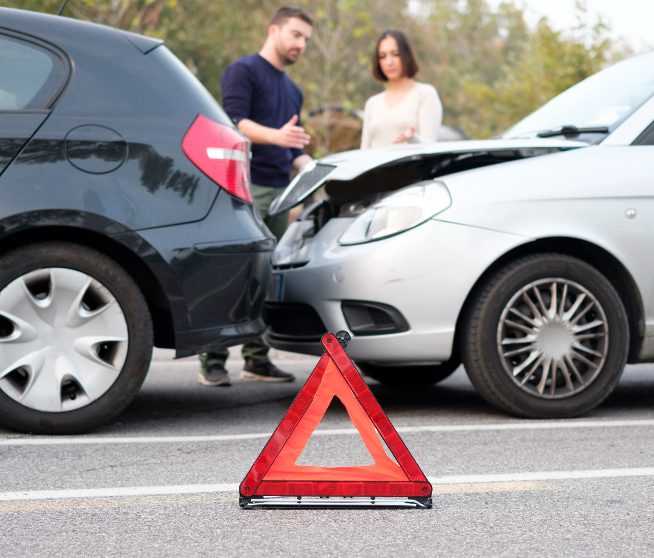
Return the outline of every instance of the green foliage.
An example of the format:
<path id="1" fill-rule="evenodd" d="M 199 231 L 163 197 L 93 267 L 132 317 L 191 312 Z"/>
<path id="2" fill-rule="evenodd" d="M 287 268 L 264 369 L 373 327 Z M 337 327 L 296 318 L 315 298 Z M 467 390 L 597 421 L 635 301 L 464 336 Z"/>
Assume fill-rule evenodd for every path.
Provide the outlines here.
<path id="1" fill-rule="evenodd" d="M 509 2 L 503 3 L 493 12 L 484 0 L 469 0 L 464 3 L 453 0 L 429 1 L 432 10 L 427 22 L 419 24 L 424 33 L 418 35 L 417 49 L 422 59 L 433 61 L 420 72 L 422 79 L 435 84 L 443 101 L 445 122 L 463 129 L 471 137 L 489 137 L 498 134 L 555 95 L 600 69 L 616 56 L 616 49 L 607 37 L 607 27 L 602 21 L 590 22 L 585 5 L 580 2 L 576 5 L 578 25 L 566 33 L 554 31 L 546 19 L 542 19 L 534 30 L 528 29 L 524 19 L 522 9 Z"/>
<path id="2" fill-rule="evenodd" d="M 533 29 L 529 29 L 524 20 L 522 7 L 506 0 L 494 10 L 483 0 L 295 0 L 293 4 L 305 7 L 315 19 L 313 36 L 304 58 L 288 72 L 302 86 L 307 111 L 328 105 L 338 105 L 347 110 L 362 108 L 367 97 L 381 90 L 382 86 L 371 78 L 370 61 L 375 41 L 381 30 L 391 27 L 404 29 L 411 38 L 421 66 L 417 79 L 435 84 L 443 101 L 445 123 L 461 129 L 471 137 L 486 137 L 498 134 L 556 94 L 627 53 L 608 39 L 606 24 L 600 20 L 590 21 L 584 1 L 576 2 L 577 25 L 564 33 L 554 30 L 545 18 Z M 220 98 L 220 77 L 229 63 L 242 56 L 259 50 L 265 38 L 269 19 L 281 3 L 268 0 L 69 0 L 64 15 L 111 25 L 132 31 L 160 37 L 200 79 L 215 96 Z M 58 11 L 64 0 L 4 0 L 3 5 L 53 13 Z"/>

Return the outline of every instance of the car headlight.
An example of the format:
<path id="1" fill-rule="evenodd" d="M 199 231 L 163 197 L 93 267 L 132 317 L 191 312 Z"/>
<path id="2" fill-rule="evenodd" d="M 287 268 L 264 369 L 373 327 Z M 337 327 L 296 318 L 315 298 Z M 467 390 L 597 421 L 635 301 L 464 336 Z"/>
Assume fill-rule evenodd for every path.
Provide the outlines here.
<path id="1" fill-rule="evenodd" d="M 378 240 L 401 233 L 418 226 L 448 208 L 451 204 L 451 197 L 444 183 L 438 181 L 430 180 L 404 188 L 388 196 L 371 206 L 354 221 L 339 239 L 340 245 L 348 245 L 364 243 Z"/>

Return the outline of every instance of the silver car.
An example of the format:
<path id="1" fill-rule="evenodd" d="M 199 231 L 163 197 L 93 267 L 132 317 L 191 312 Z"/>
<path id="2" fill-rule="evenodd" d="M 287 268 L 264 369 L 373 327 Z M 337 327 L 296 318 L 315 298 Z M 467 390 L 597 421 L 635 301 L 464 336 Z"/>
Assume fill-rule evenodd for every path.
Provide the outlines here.
<path id="1" fill-rule="evenodd" d="M 487 401 L 508 413 L 528 417 L 570 417 L 590 411 L 611 393 L 626 363 L 654 361 L 654 130 L 654 52 L 627 59 L 577 84 L 528 116 L 499 139 L 401 146 L 377 150 L 344 152 L 327 157 L 303 171 L 274 203 L 274 211 L 283 211 L 313 196 L 314 200 L 281 239 L 275 255 L 275 277 L 267 299 L 268 343 L 279 349 L 320 355 L 320 334 L 345 329 L 354 337 L 347 351 L 364 373 L 386 384 L 418 387 L 441 381 L 463 363 L 474 386 Z"/>

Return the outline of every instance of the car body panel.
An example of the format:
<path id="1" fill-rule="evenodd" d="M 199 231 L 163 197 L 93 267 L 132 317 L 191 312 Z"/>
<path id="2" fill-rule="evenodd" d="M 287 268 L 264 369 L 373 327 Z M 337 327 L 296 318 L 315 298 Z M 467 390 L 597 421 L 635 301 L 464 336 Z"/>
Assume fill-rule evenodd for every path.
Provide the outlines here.
<path id="1" fill-rule="evenodd" d="M 385 165 L 399 160 L 434 154 L 447 153 L 472 153 L 485 151 L 524 150 L 528 149 L 554 151 L 588 146 L 584 143 L 558 139 L 549 139 L 532 138 L 519 140 L 511 139 L 466 140 L 425 144 L 403 144 L 395 146 L 365 150 L 355 150 L 329 155 L 319 161 L 326 164 L 337 164 L 338 166 L 330 178 L 338 180 L 351 180 L 364 172 L 369 171 L 372 167 Z"/>
<path id="2" fill-rule="evenodd" d="M 518 161 L 483 170 L 483 181 L 477 181 L 478 171 L 449 176 L 445 180 L 453 199 L 452 206 L 439 215 L 438 219 L 492 229 L 531 238 L 559 237 L 584 240 L 603 249 L 623 265 L 639 288 L 645 315 L 645 337 L 651 337 L 654 330 L 654 262 L 643 249 L 646 238 L 648 245 L 654 241 L 654 177 L 642 172 L 654 158 L 654 146 L 600 146 L 552 155 L 548 160 Z M 643 347 L 643 360 L 654 357 L 648 340 Z M 544 214 L 553 217 L 546 220 L 537 217 Z M 492 194 L 488 190 L 488 184 L 492 184 Z M 578 169 L 589 169 L 585 174 Z"/>
<path id="3" fill-rule="evenodd" d="M 207 218 L 199 222 L 139 231 L 139 237 L 157 249 L 158 259 L 147 258 L 149 265 L 157 265 L 157 276 L 167 279 L 178 293 L 179 300 L 171 300 L 171 306 L 176 322 L 178 356 L 207 351 L 242 342 L 264 331 L 265 327 L 260 317 L 271 272 L 271 253 L 275 245 L 274 238 L 261 234 L 252 206 L 240 202 L 223 192 L 218 197 Z M 194 245 L 188 246 L 188 238 L 194 238 Z M 198 340 L 190 343 L 196 333 Z"/>
<path id="4" fill-rule="evenodd" d="M 307 180 L 315 171 L 315 164 L 307 165 L 294 179 L 271 206 L 271 213 L 283 212 L 305 200 L 319 188 L 327 183 L 333 184 L 329 194 L 334 195 L 337 189 L 346 190 L 348 195 L 356 197 L 358 188 L 350 182 L 378 168 L 386 170 L 416 161 L 429 158 L 445 160 L 452 157 L 463 158 L 475 155 L 493 153 L 501 156 L 503 152 L 512 153 L 511 158 L 529 157 L 587 146 L 585 143 L 561 140 L 532 138 L 528 140 L 486 140 L 445 142 L 426 144 L 410 144 L 366 150 L 355 150 L 333 154 L 325 157 L 319 161 L 318 165 L 330 168 L 328 172 L 320 173 L 318 179 L 307 185 Z"/>
<path id="5" fill-rule="evenodd" d="M 140 229 L 204 219 L 218 190 L 212 181 L 204 178 L 182 152 L 181 139 L 199 111 L 216 121 L 232 125 L 215 100 L 184 71 L 179 71 L 180 62 L 161 46 L 143 56 L 121 32 L 101 27 L 99 37 L 95 26 L 88 27 L 81 22 L 61 18 L 48 26 L 43 33 L 45 38 L 67 53 L 74 62 L 74 70 L 66 89 L 46 121 L 15 160 L 4 179 L 5 183 L 17 185 L 14 189 L 6 185 L 0 192 L 0 207 L 5 211 L 12 211 L 12 199 L 20 206 L 36 211 L 52 206 L 60 188 L 77 192 L 72 202 L 79 211 L 102 211 L 111 206 L 121 214 L 119 220 L 132 229 Z M 107 158 L 125 162 L 108 166 L 114 171 L 109 181 L 103 173 L 90 174 L 76 167 L 71 173 L 69 152 L 71 148 L 70 132 L 81 127 L 98 130 L 112 130 L 116 139 L 107 141 L 103 132 L 98 138 L 90 135 L 73 143 L 80 159 L 105 159 L 95 164 L 107 163 Z M 101 63 L 104 69 L 91 79 L 85 79 L 84 71 Z M 158 212 L 141 211 L 151 203 L 157 195 Z M 63 32 L 72 25 L 79 34 Z M 125 145 L 117 151 L 116 143 Z"/>
<path id="6" fill-rule="evenodd" d="M 45 120 L 49 114 L 45 111 L 36 111 L 30 114 L 0 113 L 0 175 L 16 156 Z"/>
<path id="7" fill-rule="evenodd" d="M 265 328 L 260 316 L 270 272 L 270 262 L 274 241 L 253 206 L 233 197 L 196 167 L 182 151 L 181 140 L 199 113 L 224 126 L 235 127 L 218 103 L 161 41 L 74 19 L 0 7 L 0 35 L 51 50 L 61 60 L 63 89 L 52 102 L 38 110 L 0 112 L 0 169 L 5 166 L 0 176 L 0 253 L 20 244 L 55 239 L 70 240 L 105 249 L 139 281 L 155 316 L 169 315 L 171 332 L 154 334 L 159 346 L 174 347 L 179 356 L 240 343 L 259 335 Z"/>
<path id="8" fill-rule="evenodd" d="M 111 122 L 113 130 L 122 130 L 124 149 L 114 147 L 120 140 L 105 143 L 95 137 L 75 142 L 75 148 L 86 165 L 109 166 L 114 169 L 109 179 L 106 172 L 90 173 L 75 165 L 69 155 L 71 142 L 66 141 L 69 132 L 81 126 L 88 126 L 91 121 L 85 119 L 58 117 L 54 113 L 5 172 L 0 190 L 0 219 L 15 212 L 18 207 L 25 211 L 40 211 L 57 205 L 62 196 L 66 196 L 68 208 L 79 211 L 102 214 L 108 213 L 124 226 L 135 230 L 200 220 L 205 217 L 219 191 L 215 183 L 197 172 L 189 161 L 183 157 L 179 144 L 180 131 L 178 126 L 162 121 L 131 119 L 129 126 L 157 129 L 171 140 L 158 140 L 152 137 L 139 137 L 137 142 L 131 141 L 130 134 L 114 119 L 93 118 L 93 127 L 106 129 Z M 156 200 L 158 211 L 142 211 Z"/>
<path id="9" fill-rule="evenodd" d="M 309 266 L 283 270 L 285 291 L 293 302 L 311 304 L 319 314 L 328 330 L 349 329 L 341 310 L 342 300 L 369 300 L 399 308 L 411 327 L 407 332 L 388 335 L 354 336 L 347 348 L 353 359 L 374 362 L 421 364 L 446 361 L 451 355 L 456 321 L 466 294 L 499 252 L 506 252 L 528 239 L 515 235 L 432 220 L 409 231 L 377 242 L 378 250 L 371 250 L 369 245 L 339 246 L 337 240 L 351 221 L 347 219 L 333 219 L 321 231 L 321 243 L 316 243 L 307 255 Z M 319 338 L 306 343 L 288 342 L 269 331 L 266 338 L 276 347 L 320 354 Z M 456 274 L 449 272 L 433 274 L 434 269 L 447 269 L 453 260 L 457 261 Z M 461 241 L 453 246 L 448 240 L 455 230 Z M 429 257 L 421 257 L 429 245 Z M 288 302 L 289 298 L 283 298 L 280 302 Z"/>

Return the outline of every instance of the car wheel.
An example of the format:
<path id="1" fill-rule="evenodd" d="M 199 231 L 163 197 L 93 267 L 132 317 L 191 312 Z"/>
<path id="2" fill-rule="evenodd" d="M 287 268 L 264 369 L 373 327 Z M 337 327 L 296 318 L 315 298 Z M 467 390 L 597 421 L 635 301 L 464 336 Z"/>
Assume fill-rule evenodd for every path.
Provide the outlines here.
<path id="1" fill-rule="evenodd" d="M 0 421 L 17 430 L 47 434 L 77 433 L 91 429 L 110 420 L 126 407 L 136 394 L 144 380 L 152 354 L 153 336 L 149 310 L 143 296 L 133 280 L 117 263 L 95 250 L 68 242 L 50 242 L 25 246 L 0 256 Z"/>
<path id="2" fill-rule="evenodd" d="M 417 365 L 409 366 L 405 365 L 397 366 L 381 366 L 368 363 L 356 363 L 364 374 L 378 381 L 384 385 L 395 388 L 418 388 L 430 386 L 439 382 L 450 376 L 460 366 L 460 360 L 456 359 L 451 360 L 440 364 L 428 365 Z"/>
<path id="3" fill-rule="evenodd" d="M 629 330 L 625 309 L 615 289 L 596 269 L 576 258 L 554 254 L 543 254 L 523 258 L 498 271 L 482 289 L 468 313 L 463 334 L 463 359 L 466 370 L 475 388 L 490 403 L 515 415 L 534 418 L 560 418 L 580 415 L 600 404 L 612 391 L 619 379 L 626 362 L 629 338 Z"/>

